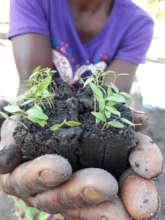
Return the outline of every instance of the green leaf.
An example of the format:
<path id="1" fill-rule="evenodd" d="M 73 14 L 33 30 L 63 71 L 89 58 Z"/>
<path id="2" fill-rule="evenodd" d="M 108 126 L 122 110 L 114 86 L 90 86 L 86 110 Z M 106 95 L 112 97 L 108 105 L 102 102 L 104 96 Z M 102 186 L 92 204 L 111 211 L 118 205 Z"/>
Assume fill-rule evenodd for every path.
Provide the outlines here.
<path id="1" fill-rule="evenodd" d="M 115 107 L 111 106 L 106 106 L 106 110 L 107 110 L 111 113 L 120 117 L 121 115 L 121 114 Z"/>
<path id="2" fill-rule="evenodd" d="M 28 116 L 32 117 L 31 118 L 43 120 L 48 120 L 48 116 L 45 114 L 40 106 L 36 104 L 37 105 L 35 105 L 26 112 Z"/>
<path id="3" fill-rule="evenodd" d="M 94 94 L 94 95 L 97 99 L 97 100 L 101 98 L 102 100 L 103 98 L 103 94 L 101 90 L 101 89 L 98 88 L 94 83 L 90 83 L 90 86 Z"/>
<path id="4" fill-rule="evenodd" d="M 5 112 L 1 111 L 0 112 L 0 119 L 1 117 L 6 119 L 10 118 L 9 117 Z"/>
<path id="5" fill-rule="evenodd" d="M 108 125 L 115 128 L 124 128 L 124 124 L 120 122 L 117 120 L 113 120 L 109 122 L 108 121 Z"/>
<path id="6" fill-rule="evenodd" d="M 29 99 L 26 101 L 24 101 L 21 105 L 21 106 L 25 106 L 33 102 L 34 102 L 35 99 L 33 98 L 34 99 Z"/>
<path id="7" fill-rule="evenodd" d="M 115 94 L 112 96 L 107 98 L 106 100 L 111 101 L 118 103 L 125 103 L 126 101 L 124 97 L 120 95 L 116 94 Z"/>
<path id="8" fill-rule="evenodd" d="M 103 93 L 104 94 L 106 95 L 106 91 L 102 86 L 98 86 L 98 87 Z"/>
<path id="9" fill-rule="evenodd" d="M 77 127 L 81 125 L 81 123 L 76 121 L 66 121 L 65 124 L 66 125 L 70 127 Z"/>
<path id="10" fill-rule="evenodd" d="M 37 220 L 45 220 L 45 213 L 43 212 L 39 212 L 37 218 Z"/>
<path id="11" fill-rule="evenodd" d="M 111 112 L 109 111 L 105 111 L 105 115 L 107 119 L 108 117 L 108 120 L 111 116 Z"/>
<path id="12" fill-rule="evenodd" d="M 89 68 L 94 76 L 95 76 L 99 73 L 98 72 L 96 68 L 95 65 L 91 64 Z"/>
<path id="13" fill-rule="evenodd" d="M 120 92 L 120 96 L 121 94 L 125 99 L 129 100 L 132 99 L 132 96 L 127 93 L 123 92 Z"/>
<path id="14" fill-rule="evenodd" d="M 96 119 L 100 120 L 98 121 L 106 122 L 106 118 L 105 118 L 104 114 L 103 114 L 100 112 L 91 112 L 92 115 L 96 117 Z"/>
<path id="15" fill-rule="evenodd" d="M 38 124 L 42 127 L 44 127 L 47 123 L 48 118 L 46 114 L 45 114 L 40 106 L 36 104 L 35 106 L 26 111 L 27 115 L 28 116 L 26 116 L 28 120 L 32 121 L 34 123 Z"/>
<path id="16" fill-rule="evenodd" d="M 97 87 L 95 84 L 91 83 L 90 82 L 90 86 L 94 94 L 94 96 L 98 102 L 99 104 L 99 110 L 102 111 L 104 110 L 105 106 L 105 102 L 102 90 L 102 88 Z"/>
<path id="17" fill-rule="evenodd" d="M 63 122 L 59 124 L 55 124 L 49 129 L 52 131 L 56 131 L 60 129 L 64 124 L 64 122 Z"/>
<path id="18" fill-rule="evenodd" d="M 101 99 L 97 99 L 97 100 L 99 104 L 99 111 L 102 112 L 104 111 L 105 107 L 105 99 L 103 98 L 99 98 Z"/>
<path id="19" fill-rule="evenodd" d="M 120 119 L 122 122 L 131 126 L 134 126 L 134 123 L 133 123 L 127 119 L 125 118 L 120 118 Z"/>
<path id="20" fill-rule="evenodd" d="M 85 81 L 84 86 L 85 87 L 88 85 L 93 81 L 94 81 L 94 77 L 91 76 Z"/>
<path id="21" fill-rule="evenodd" d="M 107 90 L 107 96 L 108 98 L 112 96 L 113 92 L 111 86 L 109 86 Z"/>
<path id="22" fill-rule="evenodd" d="M 13 105 L 9 105 L 4 107 L 4 109 L 6 112 L 14 114 L 15 113 L 21 113 L 22 111 L 20 107 L 18 105 L 14 104 Z"/>
<path id="23" fill-rule="evenodd" d="M 49 90 L 44 90 L 42 96 L 42 97 L 46 99 L 51 98 L 52 98 L 56 95 L 55 94 L 48 91 Z"/>
<path id="24" fill-rule="evenodd" d="M 15 102 L 19 102 L 24 100 L 26 97 L 25 93 L 24 95 L 17 96 L 15 99 Z"/>
<path id="25" fill-rule="evenodd" d="M 110 83 L 112 84 L 110 85 L 112 89 L 113 89 L 115 93 L 119 93 L 119 89 L 117 87 L 114 83 Z"/>
<path id="26" fill-rule="evenodd" d="M 113 77 L 114 76 L 114 72 L 110 71 L 106 71 L 102 73 L 101 76 L 103 77 L 107 77 L 110 76 L 108 77 L 112 76 Z"/>
<path id="27" fill-rule="evenodd" d="M 32 75 L 31 76 L 34 76 L 37 72 L 37 75 L 39 71 L 40 73 L 41 69 L 41 66 L 38 66 L 34 68 L 32 72 Z M 30 78 L 31 78 L 32 77 L 30 77 Z"/>
<path id="28" fill-rule="evenodd" d="M 42 127 L 43 127 L 47 124 L 47 120 L 38 119 L 31 116 L 32 115 L 27 115 L 26 118 L 32 122 L 41 126 Z"/>

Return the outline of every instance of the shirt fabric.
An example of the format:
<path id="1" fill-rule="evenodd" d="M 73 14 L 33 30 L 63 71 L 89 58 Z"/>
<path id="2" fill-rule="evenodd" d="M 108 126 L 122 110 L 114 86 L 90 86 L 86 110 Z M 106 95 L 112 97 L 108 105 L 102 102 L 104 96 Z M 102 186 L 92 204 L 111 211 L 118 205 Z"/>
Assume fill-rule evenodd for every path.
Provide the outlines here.
<path id="1" fill-rule="evenodd" d="M 114 59 L 118 59 L 130 62 L 134 64 L 145 63 L 146 53 L 151 43 L 153 32 L 153 22 L 149 15 L 135 4 L 132 0 L 114 0 L 114 3 L 112 11 L 102 29 L 97 35 L 87 42 L 83 43 L 79 38 L 73 19 L 71 9 L 67 0 L 11 0 L 9 38 L 28 33 L 35 33 L 47 36 L 50 40 L 53 52 L 53 61 L 57 69 L 64 78 L 71 80 L 72 78 L 82 74 L 87 71 L 90 64 L 94 64 L 101 69 L 105 69 Z"/>

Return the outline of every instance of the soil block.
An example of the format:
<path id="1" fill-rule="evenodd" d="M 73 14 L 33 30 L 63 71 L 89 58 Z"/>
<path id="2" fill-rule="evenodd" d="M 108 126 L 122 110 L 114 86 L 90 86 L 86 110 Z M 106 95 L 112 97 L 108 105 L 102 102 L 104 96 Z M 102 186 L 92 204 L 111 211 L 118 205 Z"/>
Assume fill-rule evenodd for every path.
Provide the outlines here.
<path id="1" fill-rule="evenodd" d="M 58 154 L 68 159 L 71 164 L 74 171 L 84 168 L 95 167 L 105 169 L 111 173 L 117 178 L 128 168 L 128 157 L 132 148 L 136 146 L 136 142 L 134 129 L 128 125 L 121 129 L 113 128 L 108 128 L 104 129 L 95 123 L 95 119 L 91 112 L 93 109 L 93 105 L 92 92 L 88 86 L 83 90 L 76 92 L 70 87 L 60 80 L 57 84 L 56 94 L 53 108 L 47 107 L 45 111 L 49 118 L 47 125 L 43 128 L 31 122 L 24 118 L 20 120 L 29 128 L 27 129 L 19 123 L 14 133 L 14 136 L 16 143 L 21 149 L 23 161 L 28 161 L 45 154 Z M 77 121 L 81 122 L 81 126 L 77 127 L 70 127 L 64 126 L 60 129 L 54 132 L 49 129 L 54 124 L 63 122 L 64 120 L 71 121 Z M 129 120 L 132 120 L 131 112 L 125 105 L 121 104 L 116 108 L 121 112 L 121 116 Z"/>

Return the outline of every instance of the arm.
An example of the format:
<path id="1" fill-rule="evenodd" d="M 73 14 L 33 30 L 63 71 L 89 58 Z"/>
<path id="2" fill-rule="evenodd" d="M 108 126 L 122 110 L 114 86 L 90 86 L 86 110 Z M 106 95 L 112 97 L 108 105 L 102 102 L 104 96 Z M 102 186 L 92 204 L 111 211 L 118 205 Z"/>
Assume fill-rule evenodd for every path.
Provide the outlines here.
<path id="1" fill-rule="evenodd" d="M 132 21 L 129 26 L 128 30 L 125 34 L 122 40 L 118 46 L 118 49 L 113 60 L 109 66 L 108 69 L 116 72 L 117 73 L 125 73 L 129 75 L 125 76 L 120 76 L 117 81 L 117 86 L 122 90 L 126 92 L 129 92 L 131 88 L 137 68 L 139 64 L 141 64 L 145 63 L 146 59 L 146 55 L 151 43 L 153 34 L 153 23 L 152 19 L 144 14 L 141 14 L 136 20 L 132 19 Z M 110 83 L 110 79 L 106 79 L 106 84 Z"/>
<path id="2" fill-rule="evenodd" d="M 131 62 L 124 61 L 117 59 L 116 59 L 109 65 L 108 70 L 114 71 L 119 74 L 121 73 L 125 73 L 129 75 L 120 76 L 119 78 L 118 78 L 116 83 L 119 89 L 126 92 L 129 92 L 131 88 L 134 78 L 138 65 L 130 63 Z M 107 86 L 110 82 L 110 78 L 107 77 L 105 81 L 105 83 Z"/>
<path id="3" fill-rule="evenodd" d="M 28 78 L 34 67 L 40 65 L 43 67 L 52 67 L 52 59 L 51 48 L 50 43 L 48 37 L 40 35 L 41 34 L 34 34 L 30 33 L 28 34 L 22 35 L 12 38 L 12 42 L 14 55 L 15 60 L 18 71 L 20 82 L 20 88 L 18 93 L 21 94 L 24 90 L 23 82 Z"/>

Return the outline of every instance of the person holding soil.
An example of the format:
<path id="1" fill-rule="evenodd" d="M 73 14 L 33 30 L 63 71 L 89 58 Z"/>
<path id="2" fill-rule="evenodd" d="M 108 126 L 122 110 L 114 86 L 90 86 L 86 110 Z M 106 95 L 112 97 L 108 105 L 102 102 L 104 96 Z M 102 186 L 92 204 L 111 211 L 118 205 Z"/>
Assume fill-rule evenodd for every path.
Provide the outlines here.
<path id="1" fill-rule="evenodd" d="M 19 95 L 23 93 L 26 89 L 23 83 L 28 78 L 34 67 L 38 66 L 55 68 L 59 76 L 70 85 L 74 85 L 79 75 L 83 76 L 89 73 L 90 65 L 94 64 L 97 69 L 102 70 L 110 70 L 120 73 L 128 73 L 128 76 L 122 76 L 117 79 L 117 86 L 123 91 L 129 92 L 138 66 L 138 65 L 145 62 L 146 53 L 151 43 L 153 31 L 153 21 L 147 14 L 130 0 L 38 0 L 11 0 L 10 21 L 10 25 L 9 38 L 12 40 L 14 55 L 20 79 Z M 112 203 L 110 198 L 113 193 L 115 187 L 110 175 L 105 171 L 101 169 L 92 168 L 81 170 L 71 175 L 71 168 L 69 163 L 63 158 L 57 155 L 51 156 L 45 155 L 38 159 L 19 166 L 9 174 L 1 175 L 0 179 L 0 183 L 4 191 L 21 198 L 28 204 L 48 213 L 60 213 L 64 215 L 66 219 L 79 220 L 84 219 L 88 220 L 115 219 L 119 219 L 124 220 L 129 219 L 127 212 L 129 208 L 124 203 L 126 210 L 119 198 L 114 199 Z M 8 120 L 3 123 L 1 131 L 1 145 L 0 164 L 1 174 L 6 166 L 14 167 L 19 160 L 18 153 L 13 137 L 13 131 L 16 126 L 16 122 Z M 149 177 L 141 174 L 145 178 L 150 179 L 160 174 L 162 167 L 162 158 L 159 153 L 151 156 L 152 165 L 157 161 L 157 165 L 150 170 L 155 171 Z M 137 147 L 144 148 L 153 144 L 149 138 L 139 134 L 139 143 Z M 134 122 L 143 124 L 145 120 L 144 114 L 135 112 L 134 115 Z M 130 175 L 134 182 L 141 177 L 132 172 L 126 174 L 125 177 Z M 148 152 L 141 158 L 140 163 L 143 164 L 150 153 Z M 156 202 L 153 206 L 153 210 L 148 210 L 155 212 L 159 209 Z M 121 194 L 125 192 L 125 185 L 121 183 Z M 152 185 L 152 181 L 143 179 L 143 183 L 146 182 Z M 107 78 L 104 83 L 108 85 L 111 79 Z M 133 195 L 131 199 L 137 194 L 134 190 Z M 160 150 L 155 145 L 157 153 Z M 53 216 L 49 216 L 48 219 L 53 219 Z M 135 210 L 134 217 L 137 214 Z M 55 172 L 56 178 L 53 177 Z M 10 160 L 10 164 L 6 163 Z"/>

